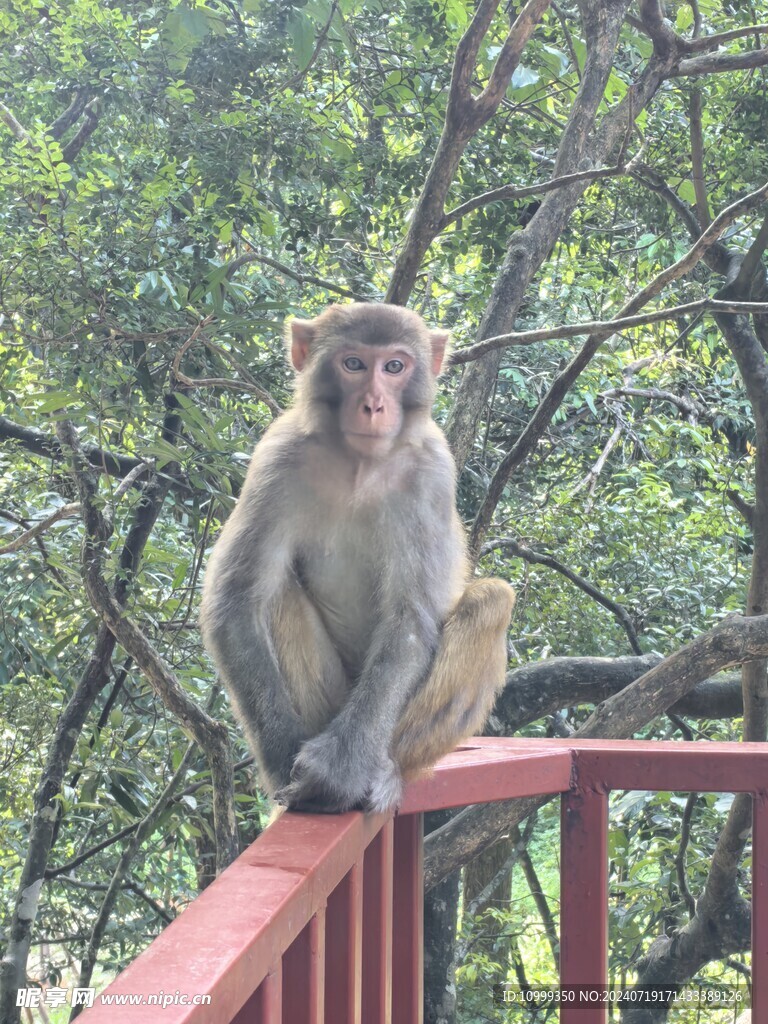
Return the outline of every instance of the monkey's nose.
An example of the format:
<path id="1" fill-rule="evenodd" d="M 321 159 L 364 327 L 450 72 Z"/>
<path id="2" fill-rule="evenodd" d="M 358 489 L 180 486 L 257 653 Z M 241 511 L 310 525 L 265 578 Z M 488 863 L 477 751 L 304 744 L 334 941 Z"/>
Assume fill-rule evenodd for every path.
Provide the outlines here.
<path id="1" fill-rule="evenodd" d="M 366 396 L 363 402 L 363 411 L 370 416 L 373 416 L 384 412 L 384 404 L 383 399 L 377 396 Z"/>

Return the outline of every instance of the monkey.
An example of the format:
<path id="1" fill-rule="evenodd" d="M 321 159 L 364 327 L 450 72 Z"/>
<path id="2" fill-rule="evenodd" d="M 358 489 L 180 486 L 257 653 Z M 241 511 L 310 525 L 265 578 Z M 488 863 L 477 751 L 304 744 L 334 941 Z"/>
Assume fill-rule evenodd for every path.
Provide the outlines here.
<path id="1" fill-rule="evenodd" d="M 432 417 L 432 407 L 449 337 L 448 332 L 429 329 L 417 313 L 385 303 L 333 304 L 313 320 L 292 319 L 286 338 L 289 358 L 296 372 L 294 402 L 267 430 L 255 448 L 238 503 L 215 544 L 205 572 L 201 612 L 202 636 L 229 694 L 234 711 L 257 758 L 266 790 L 290 810 L 336 813 L 354 809 L 386 813 L 397 809 L 405 784 L 482 727 L 503 684 L 507 663 L 506 634 L 514 602 L 514 590 L 501 579 L 470 579 L 465 534 L 456 509 L 456 468 L 444 435 Z"/>

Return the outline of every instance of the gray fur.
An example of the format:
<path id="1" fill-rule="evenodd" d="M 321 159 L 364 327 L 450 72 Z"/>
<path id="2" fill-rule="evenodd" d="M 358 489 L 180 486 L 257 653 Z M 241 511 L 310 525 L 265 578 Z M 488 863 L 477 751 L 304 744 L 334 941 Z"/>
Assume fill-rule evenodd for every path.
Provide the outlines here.
<path id="1" fill-rule="evenodd" d="M 272 425 L 256 449 L 239 504 L 224 529 L 206 570 L 202 619 L 204 636 L 271 790 L 293 809 L 340 811 L 360 806 L 383 811 L 397 806 L 402 788 L 401 772 L 389 754 L 394 731 L 406 702 L 429 675 L 443 623 L 463 591 L 466 573 L 463 532 L 454 509 L 455 472 L 445 439 L 423 408 L 429 406 L 434 386 L 429 333 L 416 314 L 386 306 L 334 307 L 316 321 L 302 324 L 303 336 L 314 330 L 323 352 L 301 372 L 295 406 Z M 339 430 L 327 355 L 356 334 L 362 342 L 376 345 L 407 342 L 418 355 L 407 404 L 412 405 L 390 450 L 366 458 L 349 451 Z"/>

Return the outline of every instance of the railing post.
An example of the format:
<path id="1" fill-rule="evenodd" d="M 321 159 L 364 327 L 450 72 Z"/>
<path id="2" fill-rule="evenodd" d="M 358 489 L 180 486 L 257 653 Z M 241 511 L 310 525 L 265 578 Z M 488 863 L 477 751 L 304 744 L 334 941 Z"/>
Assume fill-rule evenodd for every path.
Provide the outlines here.
<path id="1" fill-rule="evenodd" d="M 313 916 L 285 953 L 283 960 L 283 994 L 282 999 L 284 1019 L 292 1024 L 323 1024 L 324 1005 L 325 955 L 325 912 L 321 910 Z"/>
<path id="2" fill-rule="evenodd" d="M 606 792 L 587 787 L 564 794 L 561 801 L 561 897 L 560 920 L 560 986 L 582 985 L 597 989 L 607 984 L 608 943 L 607 938 L 608 912 L 607 859 L 608 797 Z M 561 1007 L 560 1024 L 607 1024 L 607 1006 L 588 1006 L 564 1003 Z"/>
<path id="3" fill-rule="evenodd" d="M 394 830 L 393 909 L 392 994 L 392 1019 L 398 1024 L 422 1024 L 423 1018 L 423 813 L 395 817 Z"/>
<path id="4" fill-rule="evenodd" d="M 359 860 L 329 897 L 326 913 L 325 1004 L 325 1021 L 329 1024 L 361 1024 L 361 993 L 363 864 Z"/>
<path id="5" fill-rule="evenodd" d="M 250 998 L 240 1010 L 232 1019 L 232 1024 L 282 1024 L 283 1019 L 282 992 L 282 958 L 270 971 Z"/>
<path id="6" fill-rule="evenodd" d="M 363 967 L 362 990 L 362 1019 L 365 1024 L 392 1024 L 391 985 L 392 961 L 393 867 L 393 821 L 388 820 L 365 852 L 363 875 Z"/>
<path id="7" fill-rule="evenodd" d="M 760 792 L 753 795 L 752 878 L 752 951 L 751 957 L 752 973 L 752 1022 L 768 1020 L 768 794 Z"/>

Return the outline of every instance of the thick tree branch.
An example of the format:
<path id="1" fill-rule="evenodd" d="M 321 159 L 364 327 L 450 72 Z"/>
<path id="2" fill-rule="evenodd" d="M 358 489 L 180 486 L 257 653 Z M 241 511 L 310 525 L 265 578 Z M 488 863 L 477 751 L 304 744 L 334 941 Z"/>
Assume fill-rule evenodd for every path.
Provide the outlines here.
<path id="1" fill-rule="evenodd" d="M 562 339 L 598 333 L 612 334 L 653 323 L 676 319 L 682 316 L 707 311 L 757 313 L 768 313 L 768 303 L 758 302 L 731 302 L 727 300 L 714 298 L 705 298 L 680 305 L 605 321 L 591 321 L 578 324 L 539 328 L 521 332 L 514 332 L 486 339 L 471 346 L 454 351 L 450 358 L 450 365 L 458 365 L 475 360 L 491 351 L 508 347 L 533 344 L 546 340 Z M 632 303 L 631 299 L 626 308 Z"/>
<path id="2" fill-rule="evenodd" d="M 735 509 L 741 514 L 748 526 L 752 529 L 754 525 L 754 517 L 755 505 L 745 500 L 741 494 L 733 489 L 728 489 L 725 493 L 727 497 Z"/>
<path id="3" fill-rule="evenodd" d="M 78 87 L 70 105 L 50 126 L 48 132 L 54 139 L 59 140 L 68 129 L 74 125 L 81 115 L 92 96 L 92 90 L 88 87 Z"/>
<path id="4" fill-rule="evenodd" d="M 13 441 L 25 450 L 31 453 L 56 462 L 65 461 L 58 439 L 35 428 L 22 426 L 0 415 L 0 440 Z M 83 445 L 83 452 L 89 464 L 101 473 L 123 479 L 138 469 L 146 469 L 148 464 L 143 460 L 132 456 L 118 455 L 92 445 Z M 175 476 L 167 476 L 168 482 L 172 489 L 188 492 L 190 487 L 181 479 Z M 144 485 L 138 477 L 132 477 L 133 486 L 142 489 Z M 166 474 L 159 472 L 159 477 L 166 478 Z"/>
<path id="5" fill-rule="evenodd" d="M 487 85 L 473 101 L 474 110 L 481 120 L 480 127 L 493 115 L 501 102 L 514 72 L 518 65 L 523 51 L 550 4 L 550 0 L 528 0 L 512 24 L 492 69 Z"/>
<path id="6" fill-rule="evenodd" d="M 11 110 L 4 104 L 0 102 L 0 119 L 10 130 L 17 140 L 31 143 L 31 138 L 29 134 L 13 114 Z"/>
<path id="7" fill-rule="evenodd" d="M 749 296 L 751 294 L 753 279 L 759 269 L 764 279 L 766 273 L 762 268 L 762 257 L 768 245 L 768 215 L 767 213 L 751 246 L 742 260 L 736 277 L 728 287 L 729 293 L 736 295 L 744 294 Z"/>
<path id="8" fill-rule="evenodd" d="M 63 147 L 62 156 L 65 163 L 71 164 L 80 152 L 97 127 L 100 117 L 100 100 L 97 96 L 87 104 L 83 111 L 84 120 L 78 131 L 68 144 Z"/>
<path id="9" fill-rule="evenodd" d="M 678 701 L 698 683 L 724 668 L 768 658 L 768 615 L 750 616 L 733 615 L 725 619 L 668 657 L 625 690 L 599 705 L 577 734 L 581 738 L 624 738 L 631 736 Z"/>
<path id="10" fill-rule="evenodd" d="M 671 72 L 670 77 L 692 77 L 711 74 L 754 69 L 768 65 L 768 47 L 735 53 L 707 54 L 684 60 Z"/>
<path id="11" fill-rule="evenodd" d="M 642 25 L 654 44 L 654 52 L 661 57 L 665 57 L 670 54 L 678 52 L 679 48 L 680 37 L 675 33 L 666 19 L 663 4 L 656 0 L 640 0 L 640 13 Z"/>
<path id="12" fill-rule="evenodd" d="M 514 669 L 507 674 L 505 686 L 496 703 L 492 720 L 494 735 L 512 736 L 524 727 L 552 715 L 559 709 L 590 704 L 595 705 L 615 695 L 663 661 L 657 654 L 611 658 L 589 657 L 566 657 L 550 658 Z M 717 675 L 697 684 L 678 701 L 665 710 L 678 715 L 704 719 L 730 719 L 740 717 L 743 711 L 740 675 L 734 672 Z"/>

